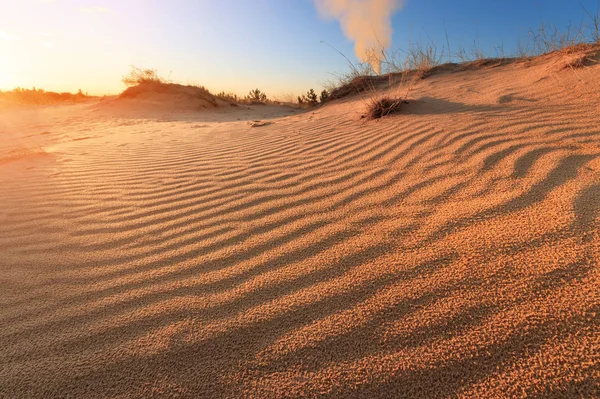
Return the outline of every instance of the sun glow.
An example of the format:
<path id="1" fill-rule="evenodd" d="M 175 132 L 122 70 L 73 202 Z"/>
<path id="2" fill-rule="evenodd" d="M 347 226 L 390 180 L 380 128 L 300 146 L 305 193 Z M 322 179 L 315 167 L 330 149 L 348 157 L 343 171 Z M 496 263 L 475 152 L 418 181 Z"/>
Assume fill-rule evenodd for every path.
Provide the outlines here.
<path id="1" fill-rule="evenodd" d="M 13 76 L 1 69 L 0 70 L 0 90 L 10 90 L 14 89 L 14 84 L 15 80 Z"/>

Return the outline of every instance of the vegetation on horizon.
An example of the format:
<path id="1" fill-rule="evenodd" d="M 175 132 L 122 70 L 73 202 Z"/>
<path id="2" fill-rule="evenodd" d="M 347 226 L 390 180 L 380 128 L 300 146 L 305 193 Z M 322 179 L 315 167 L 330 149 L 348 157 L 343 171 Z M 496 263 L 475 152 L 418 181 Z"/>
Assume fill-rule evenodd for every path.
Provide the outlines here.
<path id="1" fill-rule="evenodd" d="M 323 104 L 327 101 L 329 97 L 329 93 L 327 89 L 324 89 L 320 94 L 320 96 L 317 96 L 316 92 L 311 88 L 304 94 L 300 96 L 297 96 L 297 101 L 299 106 L 303 107 L 305 106 L 309 107 L 313 107 L 319 104 Z"/>
<path id="2" fill-rule="evenodd" d="M 314 90 L 314 89 L 311 88 L 307 93 L 297 97 L 298 103 L 300 105 L 315 106 L 318 104 L 317 95 Z"/>
<path id="3" fill-rule="evenodd" d="M 80 89 L 77 93 L 61 92 L 61 93 L 37 89 L 34 87 L 31 89 L 26 89 L 19 87 L 9 91 L 4 91 L 0 90 L 0 101 L 16 104 L 31 105 L 43 105 L 61 103 L 74 103 L 86 101 L 92 97 L 85 93 Z"/>
<path id="4" fill-rule="evenodd" d="M 259 89 L 257 88 L 253 90 L 250 90 L 248 95 L 244 98 L 245 101 L 250 102 L 260 102 L 264 103 L 268 101 L 267 94 L 263 92 Z"/>
<path id="5" fill-rule="evenodd" d="M 226 93 L 222 90 L 221 92 L 215 95 L 217 97 L 225 101 L 227 101 L 231 103 L 237 103 L 241 102 L 241 100 L 237 94 L 233 93 Z"/>

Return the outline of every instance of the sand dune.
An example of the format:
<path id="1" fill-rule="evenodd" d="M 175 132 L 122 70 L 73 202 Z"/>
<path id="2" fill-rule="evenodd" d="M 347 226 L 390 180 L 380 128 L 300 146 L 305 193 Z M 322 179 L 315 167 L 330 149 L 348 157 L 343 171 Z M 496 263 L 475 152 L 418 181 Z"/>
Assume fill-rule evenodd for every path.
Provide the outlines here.
<path id="1" fill-rule="evenodd" d="M 276 107 L 156 113 L 152 118 L 108 112 L 100 103 L 31 111 L 29 118 L 3 113 L 0 126 L 4 138 L 0 179 L 0 397 L 343 397 L 600 397 L 600 88 L 600 64 L 571 69 L 565 56 L 556 54 L 532 60 L 440 70 L 418 83 L 400 114 L 369 122 L 360 118 L 366 105 L 360 96 L 341 98 L 324 107 L 298 114 Z M 44 156 L 7 156 L 19 140 L 33 142 Z M 273 123 L 253 129 L 247 121 L 267 118 Z"/>
<path id="2" fill-rule="evenodd" d="M 143 83 L 136 86 L 127 88 L 125 91 L 115 98 L 110 98 L 98 105 L 97 110 L 103 111 L 107 111 L 114 116 L 137 117 L 135 116 L 149 117 L 153 116 L 158 112 L 168 113 L 179 112 L 187 110 L 199 111 L 200 110 L 214 110 L 221 106 L 228 106 L 230 104 L 216 97 L 203 88 L 169 83 Z"/>

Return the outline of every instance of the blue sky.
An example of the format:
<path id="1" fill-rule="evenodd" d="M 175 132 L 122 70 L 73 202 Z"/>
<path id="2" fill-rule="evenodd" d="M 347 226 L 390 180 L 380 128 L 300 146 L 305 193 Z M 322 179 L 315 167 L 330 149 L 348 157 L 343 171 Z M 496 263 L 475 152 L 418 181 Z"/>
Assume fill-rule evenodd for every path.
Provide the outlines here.
<path id="1" fill-rule="evenodd" d="M 326 41 L 355 61 L 353 43 L 344 36 L 338 21 L 322 19 L 311 0 L 18 0 L 0 0 L 0 89 L 35 86 L 58 91 L 73 91 L 79 88 L 94 94 L 116 94 L 124 88 L 119 78 L 128 71 L 129 65 L 156 68 L 160 74 L 183 83 L 201 84 L 215 92 L 223 90 L 243 94 L 256 86 L 271 95 L 299 94 L 310 88 L 320 89 L 323 82 L 347 70 L 346 60 L 320 41 Z M 598 0 L 406 0 L 402 9 L 392 16 L 392 49 L 406 48 L 410 40 L 435 41 L 440 49 L 446 42 L 444 31 L 445 26 L 452 46 L 470 48 L 477 37 L 482 50 L 492 53 L 494 46 L 503 44 L 507 53 L 514 51 L 520 29 L 524 38 L 528 28 L 537 26 L 542 21 L 565 29 L 570 23 L 578 25 L 587 18 L 581 5 L 596 13 Z"/>

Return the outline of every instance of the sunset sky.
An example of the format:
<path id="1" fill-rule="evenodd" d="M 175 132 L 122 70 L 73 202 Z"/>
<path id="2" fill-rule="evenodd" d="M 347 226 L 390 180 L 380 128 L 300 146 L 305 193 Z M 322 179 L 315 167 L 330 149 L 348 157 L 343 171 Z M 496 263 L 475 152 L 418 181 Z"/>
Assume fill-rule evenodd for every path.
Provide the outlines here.
<path id="1" fill-rule="evenodd" d="M 312 87 L 320 90 L 323 82 L 346 70 L 346 60 L 320 41 L 326 41 L 354 60 L 353 42 L 344 36 L 338 21 L 320 16 L 312 0 L 211 0 L 197 1 L 171 0 L 0 0 L 0 89 L 11 89 L 17 86 L 42 88 L 57 91 L 75 91 L 80 88 L 92 94 L 116 94 L 124 88 L 119 78 L 128 71 L 129 65 L 156 68 L 160 74 L 178 82 L 200 84 L 215 92 L 223 90 L 243 94 L 253 87 L 259 87 L 270 95 L 303 92 Z M 564 29 L 570 23 L 578 25 L 587 18 L 581 5 L 596 13 L 598 0 L 455 0 L 406 0 L 403 7 L 392 18 L 392 49 L 405 48 L 410 40 L 434 40 L 440 49 L 445 45 L 444 24 L 452 45 L 470 48 L 477 36 L 482 50 L 493 54 L 494 45 L 504 45 L 506 53 L 514 50 L 519 32 L 526 38 L 528 28 L 537 26 L 541 20 Z"/>

